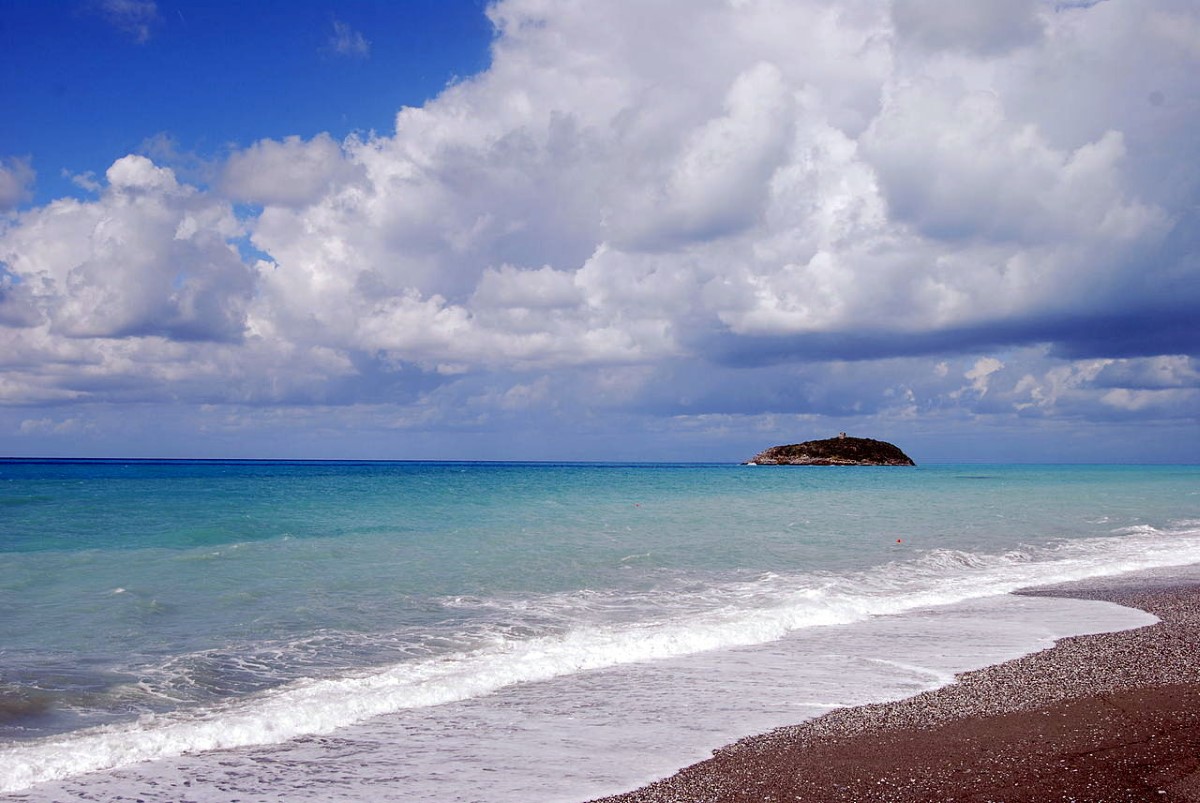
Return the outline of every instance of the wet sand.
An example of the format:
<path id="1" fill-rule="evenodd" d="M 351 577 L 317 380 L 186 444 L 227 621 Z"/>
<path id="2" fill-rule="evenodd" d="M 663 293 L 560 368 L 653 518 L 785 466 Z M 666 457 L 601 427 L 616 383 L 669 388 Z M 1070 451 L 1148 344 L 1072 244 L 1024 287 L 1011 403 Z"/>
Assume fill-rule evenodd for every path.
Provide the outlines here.
<path id="1" fill-rule="evenodd" d="M 1094 584 L 1077 583 L 1027 593 L 1109 600 L 1158 615 L 1159 624 L 1124 632 L 1067 638 L 1048 650 L 960 676 L 955 684 L 902 701 L 834 711 L 804 724 L 741 740 L 715 752 L 713 758 L 631 793 L 605 798 L 603 803 L 693 803 L 791 801 L 1200 801 L 1200 577 L 1193 569 L 1172 577 L 1133 576 Z"/>

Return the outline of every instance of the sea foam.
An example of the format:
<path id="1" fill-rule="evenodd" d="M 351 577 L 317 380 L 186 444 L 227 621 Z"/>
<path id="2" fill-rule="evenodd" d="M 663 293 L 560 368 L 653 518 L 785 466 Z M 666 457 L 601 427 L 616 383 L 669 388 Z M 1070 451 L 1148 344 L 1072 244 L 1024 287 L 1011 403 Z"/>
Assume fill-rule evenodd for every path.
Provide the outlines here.
<path id="1" fill-rule="evenodd" d="M 938 549 L 857 573 L 768 574 L 749 582 L 727 583 L 704 589 L 648 593 L 641 599 L 574 594 L 542 595 L 521 601 L 526 608 L 571 624 L 561 631 L 521 637 L 498 631 L 468 651 L 444 654 L 338 677 L 307 679 L 224 704 L 143 717 L 133 722 L 104 726 L 0 749 L 0 791 L 11 792 L 53 779 L 191 753 L 279 743 L 306 735 L 323 734 L 389 713 L 476 698 L 516 684 L 533 683 L 604 668 L 771 642 L 806 628 L 841 625 L 1002 594 L 1024 587 L 1097 577 L 1150 568 L 1200 563 L 1200 530 L 1190 523 L 1168 531 L 1143 526 L 1114 538 L 1092 538 L 993 553 Z M 610 614 L 638 610 L 632 621 Z M 583 609 L 600 616 L 581 616 Z"/>

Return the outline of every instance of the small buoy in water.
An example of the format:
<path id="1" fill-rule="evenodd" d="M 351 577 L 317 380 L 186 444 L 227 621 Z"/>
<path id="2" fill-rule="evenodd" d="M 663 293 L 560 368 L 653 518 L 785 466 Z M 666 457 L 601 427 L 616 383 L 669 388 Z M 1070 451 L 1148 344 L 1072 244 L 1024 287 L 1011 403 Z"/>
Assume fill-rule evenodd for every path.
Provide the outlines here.
<path id="1" fill-rule="evenodd" d="M 897 544 L 901 544 L 902 543 L 902 539 L 897 538 L 896 541 Z"/>

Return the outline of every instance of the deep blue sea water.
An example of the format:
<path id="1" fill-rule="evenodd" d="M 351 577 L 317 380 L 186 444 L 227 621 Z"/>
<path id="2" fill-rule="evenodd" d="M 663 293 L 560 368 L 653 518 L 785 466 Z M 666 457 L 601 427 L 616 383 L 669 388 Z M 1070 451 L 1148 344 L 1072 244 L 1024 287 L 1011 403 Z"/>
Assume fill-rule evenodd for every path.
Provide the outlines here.
<path id="1" fill-rule="evenodd" d="M 1038 649 L 1066 634 L 1141 625 L 1146 616 L 1102 603 L 1012 597 L 1007 593 L 1025 586 L 1200 562 L 1200 467 L 942 465 L 909 469 L 577 464 L 132 461 L 40 462 L 0 460 L 0 791 L 61 800 L 102 783 L 155 800 L 152 790 L 194 781 L 190 799 L 224 799 L 232 789 L 264 799 L 411 800 L 570 800 L 617 790 L 671 771 L 732 738 L 817 715 L 832 706 L 905 696 L 951 681 L 953 673 Z"/>

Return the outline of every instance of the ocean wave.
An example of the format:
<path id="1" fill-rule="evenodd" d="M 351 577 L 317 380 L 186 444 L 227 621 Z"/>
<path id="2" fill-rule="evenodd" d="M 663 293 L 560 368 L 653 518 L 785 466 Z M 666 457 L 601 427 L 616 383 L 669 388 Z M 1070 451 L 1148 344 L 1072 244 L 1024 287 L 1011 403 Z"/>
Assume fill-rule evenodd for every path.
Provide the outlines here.
<path id="1" fill-rule="evenodd" d="M 466 641 L 448 640 L 441 651 L 409 653 L 405 661 L 330 678 L 299 679 L 231 701 L 160 714 L 148 714 L 133 722 L 109 725 L 0 748 L 0 791 L 13 792 L 44 781 L 189 753 L 276 743 L 307 735 L 322 734 L 390 712 L 437 705 L 484 695 L 514 684 L 535 682 L 596 669 L 770 642 L 807 627 L 844 625 L 862 620 L 1007 593 L 1024 587 L 1113 575 L 1136 570 L 1200 563 L 1200 528 L 1189 522 L 1174 528 L 1133 527 L 1114 537 L 1074 540 L 989 553 L 938 548 L 857 573 L 765 574 L 751 579 L 706 586 L 694 583 L 629 592 L 579 592 L 516 600 L 457 597 L 446 606 L 490 607 L 517 618 L 474 632 Z M 269 671 L 264 665 L 242 662 L 241 670 Z M 285 652 L 271 657 L 278 662 L 291 660 Z"/>

